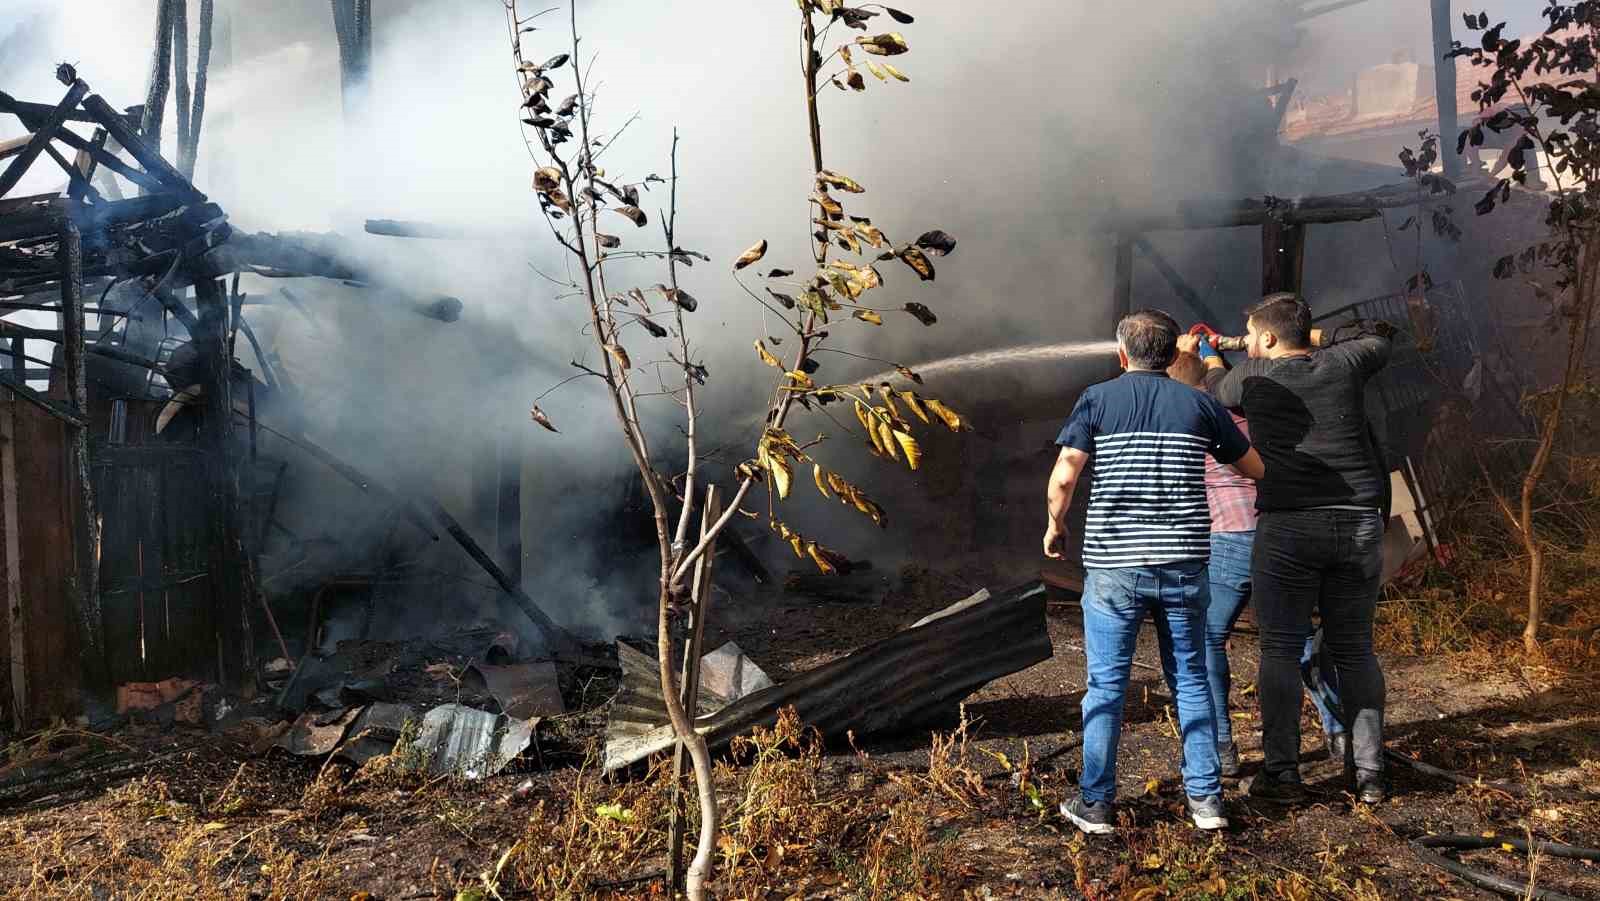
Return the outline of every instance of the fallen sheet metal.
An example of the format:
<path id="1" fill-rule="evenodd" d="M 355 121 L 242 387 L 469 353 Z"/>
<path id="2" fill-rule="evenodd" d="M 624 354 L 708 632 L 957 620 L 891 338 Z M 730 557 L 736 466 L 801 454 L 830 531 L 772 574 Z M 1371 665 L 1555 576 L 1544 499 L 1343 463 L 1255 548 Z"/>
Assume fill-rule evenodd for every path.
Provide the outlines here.
<path id="1" fill-rule="evenodd" d="M 389 753 L 405 733 L 407 725 L 417 723 L 417 713 L 412 707 L 402 704 L 379 702 L 365 707 L 350 725 L 336 756 L 361 766 L 374 757 Z"/>
<path id="2" fill-rule="evenodd" d="M 306 713 L 297 718 L 291 727 L 277 740 L 276 745 L 297 756 L 321 756 L 332 752 L 337 748 L 350 724 L 360 713 L 359 708 L 318 714 Z"/>
<path id="3" fill-rule="evenodd" d="M 472 667 L 483 679 L 490 694 L 500 706 L 501 712 L 513 718 L 526 719 L 537 716 L 544 717 L 561 715 L 565 710 L 558 686 L 557 670 L 553 661 L 544 660 L 503 666 L 475 663 Z"/>
<path id="4" fill-rule="evenodd" d="M 620 640 L 617 644 L 618 660 L 623 672 L 621 688 L 608 713 L 606 737 L 608 749 L 614 743 L 640 739 L 668 723 L 660 687 L 658 664 L 652 648 L 646 653 Z M 720 710 L 733 701 L 772 686 L 772 680 L 747 657 L 737 644 L 729 642 L 702 657 L 699 702 L 698 709 L 701 716 Z"/>
<path id="5" fill-rule="evenodd" d="M 470 780 L 482 779 L 497 772 L 529 746 L 536 721 L 520 719 L 495 714 L 457 704 L 445 704 L 431 709 L 424 717 L 419 734 L 412 746 L 428 771 L 436 775 L 458 775 Z"/>
<path id="6" fill-rule="evenodd" d="M 915 726 L 952 711 L 961 700 L 986 683 L 1050 658 L 1052 650 L 1045 619 L 1046 602 L 1044 584 L 1033 582 L 974 603 L 970 597 L 921 625 L 914 626 L 786 682 L 751 694 L 696 719 L 696 729 L 715 747 L 754 727 L 773 724 L 780 709 L 793 706 L 804 723 L 833 738 L 850 731 L 862 735 Z M 609 772 L 671 748 L 676 739 L 669 724 L 641 731 L 608 729 L 604 767 Z M 630 685 L 625 645 L 619 642 L 619 659 L 624 664 L 624 695 Z"/>

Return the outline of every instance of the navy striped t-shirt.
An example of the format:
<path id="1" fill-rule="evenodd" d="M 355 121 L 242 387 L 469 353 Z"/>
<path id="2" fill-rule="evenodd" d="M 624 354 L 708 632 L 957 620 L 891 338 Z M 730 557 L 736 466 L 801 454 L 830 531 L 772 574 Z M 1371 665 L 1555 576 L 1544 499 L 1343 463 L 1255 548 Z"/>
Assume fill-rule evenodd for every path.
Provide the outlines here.
<path id="1" fill-rule="evenodd" d="M 1170 379 L 1164 372 L 1134 371 L 1084 390 L 1056 443 L 1090 453 L 1094 465 L 1083 547 L 1083 565 L 1091 569 L 1164 564 L 1209 558 L 1210 519 L 1205 486 L 1205 460 L 1208 453 L 1223 465 L 1235 462 L 1251 448 L 1225 408 L 1209 394 Z"/>

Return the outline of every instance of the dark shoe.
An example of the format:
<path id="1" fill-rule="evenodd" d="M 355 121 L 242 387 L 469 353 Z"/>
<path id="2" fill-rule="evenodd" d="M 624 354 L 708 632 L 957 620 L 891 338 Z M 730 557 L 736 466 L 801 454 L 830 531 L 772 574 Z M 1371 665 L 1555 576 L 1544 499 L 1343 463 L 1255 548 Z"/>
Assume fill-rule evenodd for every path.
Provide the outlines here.
<path id="1" fill-rule="evenodd" d="M 1080 797 L 1076 797 L 1069 801 L 1063 801 L 1059 807 L 1061 814 L 1083 832 L 1092 835 L 1108 835 L 1115 832 L 1115 827 L 1112 821 L 1112 809 L 1110 804 L 1105 802 L 1086 802 Z"/>
<path id="2" fill-rule="evenodd" d="M 1213 795 L 1205 798 L 1196 798 L 1191 796 L 1187 798 L 1189 814 L 1196 827 L 1202 830 L 1212 831 L 1226 829 L 1229 824 L 1225 814 L 1221 795 Z"/>
<path id="3" fill-rule="evenodd" d="M 1336 762 L 1342 763 L 1346 760 L 1349 749 L 1349 734 L 1345 732 L 1326 734 L 1325 744 L 1329 759 Z"/>
<path id="4" fill-rule="evenodd" d="M 1380 804 L 1388 798 L 1388 787 L 1384 774 L 1380 771 L 1357 770 L 1355 781 L 1355 796 L 1360 803 L 1375 805 Z"/>
<path id="5" fill-rule="evenodd" d="M 1251 798 L 1269 802 L 1290 804 L 1302 802 L 1307 798 L 1306 790 L 1296 774 L 1287 774 L 1282 778 L 1263 771 L 1255 776 L 1251 781 L 1248 793 Z"/>
<path id="6" fill-rule="evenodd" d="M 1217 748 L 1221 776 L 1228 778 L 1237 778 L 1241 772 L 1238 747 L 1231 742 L 1225 745 L 1219 744 Z"/>

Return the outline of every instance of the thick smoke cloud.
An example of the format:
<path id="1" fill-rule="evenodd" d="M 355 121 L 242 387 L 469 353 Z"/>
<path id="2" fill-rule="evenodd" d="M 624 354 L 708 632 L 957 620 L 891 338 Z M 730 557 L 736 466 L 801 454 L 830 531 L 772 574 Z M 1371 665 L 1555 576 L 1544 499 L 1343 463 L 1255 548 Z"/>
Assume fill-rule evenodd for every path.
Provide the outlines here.
<path id="1" fill-rule="evenodd" d="M 197 179 L 246 230 L 343 230 L 410 291 L 458 295 L 467 305 L 461 322 L 445 325 L 414 316 L 402 298 L 326 283 L 295 281 L 309 316 L 278 302 L 248 309 L 307 383 L 309 431 L 378 476 L 435 492 L 465 510 L 472 464 L 502 439 L 525 457 L 526 584 L 561 618 L 606 632 L 628 627 L 627 614 L 650 596 L 650 559 L 616 560 L 594 538 L 611 527 L 629 469 L 601 390 L 581 379 L 539 401 L 564 433 L 552 436 L 528 422 L 528 404 L 592 355 L 580 300 L 542 275 L 569 277 L 528 190 L 531 168 L 514 116 L 518 96 L 499 2 L 377 2 L 369 117 L 360 130 L 342 123 L 336 49 L 326 0 L 262 3 L 222 0 L 232 64 L 214 69 Z M 1260 18 L 1260 3 L 1238 0 L 1110 5 L 1079 0 L 1026 0 L 1012 4 L 908 3 L 918 23 L 903 28 L 913 52 L 895 61 L 913 80 L 821 96 L 826 163 L 869 188 L 848 206 L 902 241 L 937 226 L 962 242 L 928 286 L 897 263 L 883 264 L 886 306 L 917 299 L 938 311 L 937 327 L 894 316 L 882 331 L 863 326 L 838 347 L 905 362 L 1010 345 L 1102 338 L 1110 333 L 1110 249 L 1104 215 L 1173 209 L 1188 198 L 1239 195 L 1258 175 L 1250 138 L 1262 108 L 1239 98 L 1266 83 L 1266 62 L 1244 23 Z M 679 243 L 713 257 L 681 275 L 701 303 L 690 333 L 713 376 L 703 401 L 714 441 L 738 441 L 720 467 L 741 457 L 750 415 L 763 403 L 768 376 L 749 349 L 753 338 L 782 331 L 730 281 L 729 261 L 758 237 L 772 244 L 765 264 L 797 267 L 807 258 L 810 155 L 799 74 L 798 22 L 792 3 L 675 4 L 587 0 L 578 5 L 582 60 L 592 61 L 600 131 L 626 130 L 601 161 L 614 178 L 666 175 L 673 128 L 680 133 Z M 0 88 L 42 101 L 61 93 L 50 77 L 54 61 L 72 59 L 95 90 L 124 106 L 143 100 L 153 11 L 148 0 L 73 5 L 12 0 L 17 24 L 0 32 Z M 365 217 L 412 218 L 493 231 L 492 242 L 410 241 L 359 235 Z M 299 497 L 329 531 L 370 532 L 382 511 L 357 515 L 319 489 Z M 545 16 L 523 40 L 532 59 L 571 49 L 565 11 Z M 1179 259 L 1205 264 L 1211 283 L 1247 292 L 1250 279 L 1200 245 L 1173 248 Z M 660 185 L 645 196 L 651 226 L 610 225 L 632 248 L 660 246 Z M 632 263 L 612 271 L 612 288 L 664 281 L 660 268 Z M 866 376 L 883 366 L 833 355 L 821 375 L 837 380 Z M 671 404 L 653 400 L 657 447 L 677 444 Z M 665 358 L 642 331 L 627 338 L 636 362 Z M 851 520 L 836 542 L 882 541 Z M 873 464 L 845 448 L 839 460 L 870 480 Z M 281 285 L 247 277 L 245 290 L 270 298 Z M 908 546 L 913 536 L 889 533 L 887 543 Z M 882 475 L 893 491 L 912 480 Z M 827 426 L 800 420 L 797 434 Z M 859 33 L 835 27 L 839 42 Z"/>

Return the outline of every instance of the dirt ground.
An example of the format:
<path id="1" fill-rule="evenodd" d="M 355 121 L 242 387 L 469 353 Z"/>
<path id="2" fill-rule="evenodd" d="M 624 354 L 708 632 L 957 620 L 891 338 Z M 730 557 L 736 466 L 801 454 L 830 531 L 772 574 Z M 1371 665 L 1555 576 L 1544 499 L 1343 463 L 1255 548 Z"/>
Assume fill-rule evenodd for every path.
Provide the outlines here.
<path id="1" fill-rule="evenodd" d="M 914 786 L 930 786 L 912 855 L 920 869 L 898 884 L 871 866 L 872 855 L 907 827 L 891 813 L 839 824 L 833 862 L 784 870 L 785 845 L 764 851 L 769 897 L 1495 898 L 1422 862 L 1409 841 L 1436 833 L 1490 834 L 1600 847 L 1600 720 L 1589 674 L 1520 664 L 1508 656 L 1387 656 L 1390 748 L 1459 774 L 1526 785 L 1520 795 L 1394 767 L 1392 800 L 1371 808 L 1351 803 L 1309 712 L 1304 721 L 1305 772 L 1315 802 L 1288 810 L 1250 803 L 1237 782 L 1227 786 L 1232 828 L 1218 836 L 1199 834 L 1182 816 L 1170 698 L 1157 670 L 1136 667 L 1119 756 L 1120 834 L 1088 841 L 1063 825 L 1054 805 L 1073 790 L 1079 752 L 1054 753 L 1076 738 L 1084 679 L 1079 608 L 1064 594 L 1048 607 L 1054 658 L 982 688 L 966 703 L 966 741 L 930 755 L 930 733 L 860 738 L 855 747 L 829 747 L 815 763 L 812 794 L 863 812 L 877 798 L 889 809 Z M 57 731 L 52 747 L 86 747 L 85 759 L 127 761 L 106 776 L 26 800 L 0 800 L 0 891 L 7 897 L 227 897 L 464 898 L 570 896 L 660 896 L 661 855 L 629 810 L 587 801 L 573 786 L 597 793 L 634 791 L 585 777 L 584 759 L 600 732 L 611 684 L 600 673 L 576 673 L 562 685 L 572 714 L 540 724 L 538 749 L 486 781 L 400 779 L 373 768 L 251 752 L 239 734 L 212 734 L 194 727 L 129 726 L 103 739 Z M 1037 570 L 988 562 L 930 571 L 915 567 L 879 576 L 862 602 L 827 602 L 779 591 L 726 612 L 735 620 L 712 639 L 733 638 L 777 680 L 882 637 L 979 587 L 1002 588 L 1037 577 Z M 1497 849 L 1465 853 L 1460 859 L 1518 881 L 1533 871 L 1540 888 L 1600 899 L 1600 865 Z M 1254 640 L 1247 621 L 1234 642 L 1235 724 L 1248 778 L 1259 763 L 1259 722 L 1253 694 Z M 640 850 L 558 892 L 533 887 L 558 864 L 538 855 L 572 855 L 605 834 L 609 817 L 617 840 Z M 1155 666 L 1155 638 L 1147 628 L 1139 662 Z M 585 806 L 583 833 L 561 807 Z M 540 844 L 529 836 L 558 834 L 571 841 Z M 748 896 L 739 886 L 723 886 L 724 897 Z M 940 792 L 949 771 L 962 785 Z"/>

